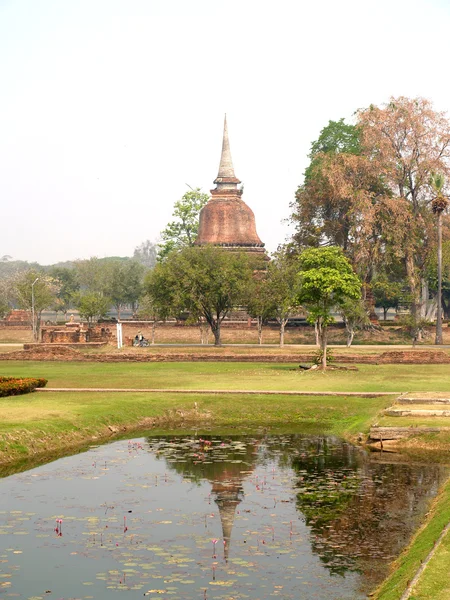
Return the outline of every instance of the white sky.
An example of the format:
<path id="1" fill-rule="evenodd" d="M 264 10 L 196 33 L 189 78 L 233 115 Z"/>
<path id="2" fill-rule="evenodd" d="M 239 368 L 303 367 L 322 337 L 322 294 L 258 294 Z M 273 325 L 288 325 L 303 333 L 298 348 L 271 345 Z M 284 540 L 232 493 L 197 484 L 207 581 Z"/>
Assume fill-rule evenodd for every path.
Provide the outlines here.
<path id="1" fill-rule="evenodd" d="M 2 220 L 0 255 L 47 264 L 89 256 L 132 255 L 135 246 L 147 239 L 155 240 L 171 217 L 174 202 L 188 190 L 186 184 L 209 191 L 217 174 L 222 142 L 223 115 L 226 111 L 235 172 L 245 185 L 244 199 L 255 213 L 258 233 L 271 252 L 284 241 L 289 229 L 283 222 L 307 164 L 310 145 L 330 119 L 350 118 L 357 108 L 386 102 L 391 95 L 422 96 L 432 100 L 437 110 L 450 110 L 449 59 L 450 0 L 124 0 L 0 0 L 0 203 Z"/>

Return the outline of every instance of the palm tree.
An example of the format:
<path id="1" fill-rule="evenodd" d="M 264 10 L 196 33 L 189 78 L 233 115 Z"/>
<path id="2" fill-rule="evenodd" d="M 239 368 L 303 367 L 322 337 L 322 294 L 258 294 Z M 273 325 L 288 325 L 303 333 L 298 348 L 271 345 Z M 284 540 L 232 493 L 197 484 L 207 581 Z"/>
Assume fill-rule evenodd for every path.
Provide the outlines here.
<path id="1" fill-rule="evenodd" d="M 435 345 L 443 345 L 442 322 L 442 214 L 448 205 L 448 201 L 443 192 L 445 181 L 445 177 L 439 173 L 433 175 L 430 182 L 432 187 L 436 194 L 432 202 L 432 210 L 437 215 L 438 235 L 438 250 L 437 254 L 438 258 L 438 284 L 437 307 L 437 317 L 436 326 Z"/>

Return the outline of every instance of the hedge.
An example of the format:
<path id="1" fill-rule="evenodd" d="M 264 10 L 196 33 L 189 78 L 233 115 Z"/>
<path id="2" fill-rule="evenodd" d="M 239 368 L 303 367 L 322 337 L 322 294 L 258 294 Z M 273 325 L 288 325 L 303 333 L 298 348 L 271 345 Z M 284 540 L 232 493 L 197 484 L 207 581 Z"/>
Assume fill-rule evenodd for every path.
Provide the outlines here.
<path id="1" fill-rule="evenodd" d="M 4 377 L 0 376 L 0 397 L 3 397 L 28 393 L 34 391 L 38 387 L 43 387 L 47 384 L 47 380 L 43 378 L 22 378 L 22 379 L 10 377 Z"/>

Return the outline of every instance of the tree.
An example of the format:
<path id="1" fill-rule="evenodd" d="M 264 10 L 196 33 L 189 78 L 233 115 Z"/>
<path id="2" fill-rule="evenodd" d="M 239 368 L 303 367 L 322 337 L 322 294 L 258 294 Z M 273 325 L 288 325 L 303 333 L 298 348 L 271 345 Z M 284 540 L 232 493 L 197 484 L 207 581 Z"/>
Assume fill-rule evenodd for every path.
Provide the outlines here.
<path id="1" fill-rule="evenodd" d="M 296 228 L 296 232 L 293 237 L 293 245 L 300 251 L 307 247 L 337 246 L 341 247 L 363 280 L 369 285 L 376 265 L 382 258 L 386 261 L 387 236 L 383 237 L 384 232 L 389 232 L 388 224 L 396 221 L 396 205 L 390 200 L 390 190 L 386 188 L 373 163 L 361 154 L 361 131 L 359 127 L 345 124 L 342 119 L 338 122 L 330 122 L 328 126 L 322 130 L 318 140 L 312 144 L 310 156 L 311 162 L 306 170 L 304 183 L 298 188 L 291 218 Z"/>
<path id="2" fill-rule="evenodd" d="M 444 113 L 434 111 L 430 102 L 422 98 L 411 99 L 399 96 L 381 107 L 372 106 L 357 113 L 357 122 L 361 130 L 362 153 L 372 163 L 398 203 L 401 209 L 401 219 L 391 222 L 396 231 L 397 246 L 405 267 L 412 299 L 411 309 L 414 315 L 421 308 L 421 288 L 423 283 L 428 256 L 436 240 L 432 213 L 430 209 L 431 200 L 434 196 L 431 177 L 435 173 L 439 173 L 446 177 L 450 174 L 450 125 Z"/>
<path id="3" fill-rule="evenodd" d="M 75 300 L 75 304 L 82 318 L 86 318 L 90 327 L 98 319 L 106 316 L 111 306 L 111 300 L 100 292 L 84 292 L 76 295 Z"/>
<path id="4" fill-rule="evenodd" d="M 249 315 L 257 320 L 258 340 L 258 344 L 262 345 L 262 331 L 264 323 L 270 318 L 276 316 L 276 307 L 270 294 L 268 281 L 266 277 L 255 277 L 248 291 L 249 295 L 247 302 L 247 311 Z"/>
<path id="5" fill-rule="evenodd" d="M 374 296 L 375 306 L 383 309 L 384 317 L 384 321 L 386 321 L 389 308 L 393 308 L 398 309 L 401 299 L 404 295 L 402 292 L 402 283 L 400 282 L 389 280 L 386 275 L 382 276 L 378 277 L 372 282 L 372 289 Z"/>
<path id="6" fill-rule="evenodd" d="M 58 283 L 52 278 L 44 273 L 37 271 L 32 270 L 17 274 L 14 282 L 14 288 L 18 304 L 20 308 L 31 312 L 34 319 L 32 323 L 32 327 L 35 337 L 35 342 L 39 339 L 41 323 L 41 317 L 42 311 L 52 306 L 56 299 L 59 288 Z"/>
<path id="7" fill-rule="evenodd" d="M 154 302 L 152 297 L 147 293 L 140 298 L 139 303 L 139 308 L 137 313 L 138 319 L 147 319 L 152 321 L 152 325 L 151 344 L 153 345 L 155 342 L 156 327 L 159 320 L 163 320 L 161 315 L 168 316 L 164 314 L 164 308 L 160 307 Z"/>
<path id="8" fill-rule="evenodd" d="M 329 324 L 333 322 L 332 309 L 340 310 L 347 301 L 352 300 L 356 302 L 361 298 L 361 281 L 354 273 L 350 263 L 340 248 L 335 247 L 313 248 L 305 250 L 299 257 L 300 269 L 300 291 L 298 295 L 298 300 L 308 311 L 308 321 L 317 326 L 320 348 L 322 356 L 322 369 L 327 368 L 327 336 Z"/>
<path id="9" fill-rule="evenodd" d="M 280 326 L 280 347 L 284 346 L 284 337 L 285 327 L 290 317 L 298 313 L 301 307 L 298 297 L 299 285 L 298 268 L 298 264 L 297 260 L 284 251 L 280 251 L 275 254 L 273 259 L 268 266 L 266 278 L 266 289 L 269 299 L 272 304 L 274 314 Z"/>
<path id="10" fill-rule="evenodd" d="M 351 347 L 356 330 L 366 327 L 370 325 L 370 320 L 367 306 L 362 298 L 356 301 L 353 299 L 348 299 L 343 302 L 340 307 L 340 312 L 345 326 L 347 337 L 347 347 Z"/>
<path id="11" fill-rule="evenodd" d="M 158 246 L 154 243 L 147 239 L 134 249 L 133 259 L 146 267 L 150 269 L 154 267 L 157 260 Z"/>
<path id="12" fill-rule="evenodd" d="M 181 249 L 187 246 L 193 246 L 198 233 L 199 215 L 202 208 L 207 202 L 209 198 L 207 194 L 201 192 L 199 187 L 185 193 L 174 205 L 174 210 L 172 214 L 175 220 L 170 222 L 161 233 L 161 237 L 163 241 L 158 250 L 158 261 L 163 261 L 174 249 Z"/>
<path id="13" fill-rule="evenodd" d="M 104 283 L 103 294 L 110 298 L 113 305 L 116 309 L 120 320 L 122 310 L 125 306 L 130 305 L 134 311 L 137 306 L 138 300 L 142 293 L 142 283 L 145 267 L 141 264 L 133 260 L 131 261 L 110 260 L 105 264 Z"/>
<path id="14" fill-rule="evenodd" d="M 437 300 L 436 331 L 435 345 L 443 345 L 442 322 L 442 213 L 448 208 L 448 199 L 444 196 L 443 192 L 445 180 L 441 173 L 431 175 L 431 184 L 436 196 L 432 199 L 432 209 L 434 214 L 437 215 L 438 242 L 437 253 L 437 277 L 438 281 Z"/>
<path id="15" fill-rule="evenodd" d="M 55 312 L 62 311 L 66 316 L 73 303 L 74 296 L 79 289 L 79 282 L 78 282 L 76 270 L 71 268 L 55 266 L 50 269 L 50 276 L 58 283 L 59 289 L 56 296 L 56 300 L 54 307 Z"/>
<path id="16" fill-rule="evenodd" d="M 216 247 L 186 247 L 179 251 L 171 253 L 163 263 L 159 263 L 149 274 L 146 283 L 146 291 L 158 307 L 162 307 L 173 314 L 179 314 L 187 310 L 192 318 L 197 319 L 203 317 L 210 327 L 215 339 L 215 345 L 221 345 L 221 323 L 231 309 L 243 303 L 252 278 L 253 270 L 248 257 L 244 254 L 232 252 Z"/>

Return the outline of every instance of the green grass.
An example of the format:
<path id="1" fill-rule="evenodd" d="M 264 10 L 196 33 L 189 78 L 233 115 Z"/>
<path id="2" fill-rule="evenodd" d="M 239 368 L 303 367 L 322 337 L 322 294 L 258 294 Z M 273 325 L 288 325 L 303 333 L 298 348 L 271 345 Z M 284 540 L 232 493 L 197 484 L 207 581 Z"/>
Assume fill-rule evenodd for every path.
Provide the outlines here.
<path id="1" fill-rule="evenodd" d="M 448 365 L 358 365 L 358 371 L 301 372 L 295 364 L 249 363 L 173 363 L 94 363 L 0 361 L 0 374 L 21 377 L 44 377 L 49 380 L 48 387 L 94 387 L 173 388 L 195 390 L 240 390 L 345 391 L 360 392 L 380 391 L 387 392 L 418 391 L 450 391 L 450 369 Z"/>
<path id="2" fill-rule="evenodd" d="M 374 600 L 399 600 L 410 582 L 433 547 L 435 542 L 447 524 L 450 520 L 450 482 L 448 482 L 432 505 L 427 521 L 417 533 L 410 544 L 402 554 L 394 563 L 392 567 L 392 573 L 373 596 Z M 450 541 L 447 535 L 442 546 L 427 567 L 422 575 L 410 600 L 443 600 L 449 598 L 448 560 L 450 545 Z"/>
<path id="3" fill-rule="evenodd" d="M 36 393 L 0 400 L 0 462 L 6 463 L 47 451 L 73 447 L 90 440 L 111 436 L 110 426 L 116 429 L 115 433 L 156 425 L 170 427 L 189 423 L 193 426 L 247 428 L 289 426 L 293 431 L 301 427 L 348 436 L 366 430 L 378 412 L 390 403 L 389 397 L 367 399 L 356 397 L 332 397 L 240 395 L 221 395 L 118 393 Z"/>

